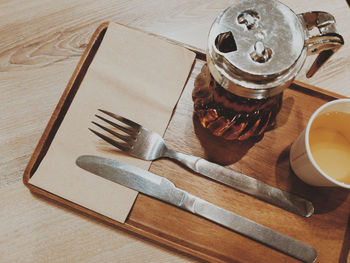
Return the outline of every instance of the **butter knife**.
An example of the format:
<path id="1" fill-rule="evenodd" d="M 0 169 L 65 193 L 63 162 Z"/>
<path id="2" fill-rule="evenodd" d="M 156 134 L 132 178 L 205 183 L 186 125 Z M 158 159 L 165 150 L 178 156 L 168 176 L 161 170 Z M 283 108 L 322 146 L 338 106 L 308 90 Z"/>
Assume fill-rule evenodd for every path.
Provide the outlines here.
<path id="1" fill-rule="evenodd" d="M 227 228 L 252 239 L 303 262 L 314 262 L 317 256 L 316 250 L 310 246 L 273 230 L 241 216 L 210 203 L 176 187 L 170 180 L 134 166 L 113 160 L 90 155 L 82 155 L 75 161 L 79 167 L 113 182 L 117 183 L 168 203 L 200 216 Z"/>
<path id="2" fill-rule="evenodd" d="M 97 123 L 92 122 L 97 126 L 114 136 L 110 137 L 91 129 L 92 132 L 110 144 L 127 153 L 135 157 L 145 160 L 154 160 L 164 157 L 172 159 L 177 161 L 193 171 L 198 173 L 206 177 L 264 201 L 301 216 L 309 217 L 313 214 L 314 208 L 311 202 L 294 194 L 290 193 L 269 185 L 261 181 L 254 178 L 222 166 L 211 162 L 199 157 L 175 151 L 167 147 L 163 138 L 158 134 L 130 120 L 116 114 L 103 110 L 98 110 L 108 116 L 117 120 L 125 125 L 124 131 L 131 136 L 126 136 Z M 119 129 L 122 126 L 96 114 L 96 116 L 101 120 Z M 121 143 L 114 139 L 114 137 L 119 138 L 126 143 Z"/>

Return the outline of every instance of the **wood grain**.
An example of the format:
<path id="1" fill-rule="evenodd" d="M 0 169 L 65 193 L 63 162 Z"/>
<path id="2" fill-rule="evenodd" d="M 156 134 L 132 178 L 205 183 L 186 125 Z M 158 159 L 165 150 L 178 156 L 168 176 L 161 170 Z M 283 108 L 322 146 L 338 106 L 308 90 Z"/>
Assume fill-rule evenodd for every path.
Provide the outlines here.
<path id="1" fill-rule="evenodd" d="M 252 140 L 244 142 L 229 142 L 210 135 L 208 131 L 202 129 L 193 114 L 193 106 L 191 95 L 194 85 L 194 81 L 205 61 L 197 59 L 196 63 L 165 134 L 165 139 L 168 145 L 176 150 L 190 154 L 197 155 L 237 170 L 285 190 L 296 193 L 312 201 L 317 212 L 307 221 L 303 218 L 282 210 L 202 177 L 193 175 L 193 173 L 168 160 L 160 160 L 153 163 L 149 170 L 168 178 L 182 189 L 278 231 L 307 243 L 316 248 L 320 262 L 326 262 L 342 256 L 343 248 L 348 246 L 348 241 L 343 236 L 343 232 L 348 230 L 348 192 L 340 189 L 331 190 L 326 189 L 320 193 L 318 188 L 308 186 L 300 181 L 290 172 L 288 159 L 289 147 L 304 128 L 308 119 L 316 108 L 335 97 L 296 85 L 292 86 L 284 92 L 283 108 L 277 119 L 277 127 L 266 133 L 262 139 L 257 141 Z M 240 235 L 179 209 L 140 194 L 125 224 L 121 224 L 87 209 L 79 206 L 29 184 L 30 189 L 86 213 L 176 249 L 203 259 L 215 262 L 253 262 L 259 254 L 259 260 L 273 262 L 296 261 L 290 258 Z M 91 41 L 63 95 L 27 168 L 24 179 L 26 184 L 30 175 L 34 173 L 36 164 L 40 161 L 52 138 L 55 130 L 59 128 L 60 115 L 64 114 L 69 105 L 64 102 L 73 94 L 80 84 L 74 80 L 84 77 L 80 73 L 98 47 Z M 332 241 L 324 242 L 329 236 L 328 229 L 332 227 Z M 325 204 L 323 195 L 336 198 Z M 96 31 L 95 38 L 103 31 L 103 25 Z M 331 213 L 332 209 L 340 207 L 339 213 Z"/>
<path id="2" fill-rule="evenodd" d="M 193 261 L 143 241 L 133 245 L 136 239 L 113 228 L 100 227 L 96 221 L 72 212 L 67 220 L 62 217 L 70 210 L 63 210 L 62 215 L 56 218 L 61 208 L 36 198 L 29 194 L 22 184 L 21 179 L 24 169 L 77 63 L 93 32 L 100 23 L 107 21 L 115 21 L 149 31 L 203 49 L 209 27 L 215 17 L 232 2 L 227 0 L 213 1 L 208 0 L 178 1 L 140 1 L 105 0 L 97 1 L 55 1 L 51 0 L 37 1 L 11 0 L 13 1 L 0 1 L 0 31 L 2 38 L 0 44 L 0 169 L 0 193 L 2 202 L 0 204 L 0 262 L 22 261 L 27 262 L 97 261 L 142 262 L 174 262 Z M 331 1 L 316 0 L 304 1 L 284 1 L 297 13 L 312 10 L 323 10 L 335 14 L 339 28 L 345 39 L 346 44 L 321 72 L 308 81 L 301 73 L 297 79 L 308 83 L 350 97 L 350 90 L 347 86 L 349 79 L 347 72 L 349 65 L 349 8 L 345 0 Z M 343 245 L 339 256 L 332 261 L 345 263 L 349 253 L 349 245 Z M 75 242 L 74 237 L 79 241 L 84 240 L 84 236 L 92 227 L 95 237 L 87 242 Z M 55 234 L 71 224 L 70 232 L 60 235 Z M 91 254 L 80 251 L 96 250 L 96 257 L 90 258 Z M 332 203 L 328 199 L 331 195 L 326 195 L 319 203 Z M 344 235 L 344 240 L 349 239 L 348 230 Z M 287 180 L 284 176 L 276 182 Z M 121 249 L 118 245 L 119 241 L 124 245 Z M 107 242 L 108 251 L 104 250 Z M 178 169 L 175 165 L 170 169 Z"/>
<path id="3" fill-rule="evenodd" d="M 203 157 L 216 162 L 228 165 L 232 169 L 237 170 L 272 185 L 297 194 L 311 200 L 314 204 L 316 211 L 312 217 L 307 219 L 294 215 L 228 188 L 191 173 L 185 169 L 180 169 L 172 161 L 162 160 L 153 163 L 150 170 L 171 179 L 177 186 L 194 194 L 271 228 L 300 240 L 316 248 L 318 252 L 318 262 L 331 262 L 336 259 L 344 263 L 342 251 L 349 247 L 349 240 L 344 240 L 344 234 L 348 232 L 349 208 L 349 196 L 347 190 L 310 187 L 303 183 L 293 175 L 289 168 L 289 147 L 304 128 L 309 117 L 316 108 L 332 98 L 326 95 L 321 95 L 316 92 L 311 92 L 295 85 L 285 91 L 282 110 L 278 116 L 276 128 L 266 133 L 262 140 L 242 143 L 228 142 L 210 135 L 208 131 L 201 128 L 196 118 L 192 117 L 192 109 L 191 92 L 193 88 L 193 78 L 191 78 L 179 102 L 175 113 L 165 135 L 165 139 L 169 147 L 179 151 Z M 132 223 L 146 223 L 152 230 L 162 234 L 166 233 L 172 238 L 176 238 L 180 242 L 193 241 L 186 245 L 209 255 L 221 262 L 254 262 L 258 254 L 260 262 L 294 262 L 294 260 L 240 236 L 187 213 L 174 209 L 168 210 L 159 204 L 153 210 L 149 200 L 143 200 L 135 204 L 133 211 L 130 216 Z M 165 215 L 161 223 L 156 224 L 157 219 L 151 216 L 155 213 Z M 199 60 L 193 72 L 199 71 L 202 64 Z M 186 231 L 181 231 L 184 225 L 187 226 Z M 149 207 L 146 214 L 145 207 Z M 161 213 L 162 209 L 168 213 Z M 210 233 L 205 235 L 204 230 Z"/>
<path id="4" fill-rule="evenodd" d="M 2 13 L 0 31 L 1 35 L 5 36 L 0 44 L 0 84 L 3 94 L 0 98 L 1 112 L 10 112 L 15 115 L 5 115 L 1 117 L 7 123 L 11 123 L 11 119 L 26 120 L 29 125 L 35 129 L 35 134 L 30 133 L 28 137 L 35 136 L 26 157 L 20 154 L 24 160 L 28 160 L 32 150 L 56 104 L 58 99 L 93 32 L 100 23 L 107 21 L 116 21 L 164 36 L 205 50 L 207 33 L 214 18 L 232 2 L 228 1 L 178 1 L 174 2 L 152 1 L 102 1 L 97 4 L 95 1 L 84 1 L 84 5 L 78 2 L 32 1 L 15 0 L 15 1 L 0 3 Z M 310 80 L 306 80 L 303 73 L 299 73 L 299 79 L 311 85 L 315 85 L 324 89 L 350 96 L 349 89 L 343 84 L 350 81 L 346 70 L 349 66 L 350 46 L 344 46 L 325 67 L 322 71 Z M 346 2 L 339 0 L 328 6 L 324 4 L 324 9 L 334 14 L 339 22 L 339 29 L 344 35 L 345 41 L 350 40 L 350 30 L 347 21 L 349 14 Z M 1 136 L 5 141 L 0 153 L 6 157 L 12 143 L 16 143 L 9 134 L 14 134 L 19 130 L 25 130 L 29 127 L 22 127 L 18 121 L 10 127 L 1 127 Z M 14 163 L 12 158 L 9 163 L 5 160 L 6 166 L 0 166 L 7 170 L 6 179 L 2 178 L 0 186 L 20 179 L 17 172 L 23 171 L 24 165 L 20 166 Z M 314 0 L 305 2 L 300 0 L 288 3 L 297 13 L 307 10 L 320 9 L 319 2 Z M 30 124 L 39 122 L 39 126 Z"/>
<path id="5" fill-rule="evenodd" d="M 1 212 L 0 237 L 0 262 L 155 262 L 195 262 L 191 258 L 161 247 L 134 235 L 75 212 L 69 209 L 56 205 L 44 199 L 33 196 L 21 182 L 17 182 L 0 191 L 0 208 Z"/>

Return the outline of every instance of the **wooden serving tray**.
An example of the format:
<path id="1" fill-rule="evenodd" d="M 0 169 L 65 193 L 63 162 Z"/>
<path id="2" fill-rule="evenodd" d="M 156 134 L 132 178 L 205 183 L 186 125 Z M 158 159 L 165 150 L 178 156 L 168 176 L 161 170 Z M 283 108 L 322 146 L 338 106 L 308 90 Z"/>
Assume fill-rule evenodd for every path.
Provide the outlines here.
<path id="1" fill-rule="evenodd" d="M 346 262 L 350 245 L 349 221 L 350 201 L 346 189 L 311 187 L 299 180 L 289 169 L 289 151 L 291 144 L 305 127 L 308 119 L 319 106 L 331 100 L 342 97 L 313 87 L 307 87 L 300 83 L 295 83 L 285 90 L 282 109 L 277 118 L 277 126 L 266 133 L 260 141 L 231 142 L 212 136 L 207 130 L 202 128 L 193 113 L 192 91 L 195 79 L 204 63 L 205 54 L 199 50 L 191 49 L 196 52 L 197 57 L 189 79 L 175 109 L 164 138 L 169 148 L 189 154 L 196 155 L 221 164 L 282 189 L 299 195 L 312 201 L 315 207 L 315 214 L 309 218 L 304 218 L 288 212 L 191 172 L 175 162 L 164 159 L 153 162 L 149 171 L 170 179 L 176 186 L 204 199 L 291 237 L 313 246 L 318 252 L 317 262 Z M 24 172 L 23 181 L 32 192 L 42 195 L 87 214 L 157 242 L 207 261 L 218 262 L 296 262 L 296 260 L 213 223 L 155 199 L 139 194 L 133 207 L 125 223 L 121 224 L 107 217 L 73 203 L 28 183 L 29 178 L 33 175 L 48 149 L 53 138 L 59 127 L 102 40 L 108 26 L 108 22 L 100 26 L 93 35 L 89 44 L 73 74 Z"/>

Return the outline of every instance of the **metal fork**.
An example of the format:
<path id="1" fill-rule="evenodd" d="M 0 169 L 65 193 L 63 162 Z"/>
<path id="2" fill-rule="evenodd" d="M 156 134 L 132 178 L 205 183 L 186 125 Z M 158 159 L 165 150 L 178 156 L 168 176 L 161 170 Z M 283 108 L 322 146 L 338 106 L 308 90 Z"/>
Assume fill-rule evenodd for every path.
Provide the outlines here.
<path id="1" fill-rule="evenodd" d="M 311 216 L 314 211 L 312 203 L 300 197 L 277 188 L 273 187 L 253 178 L 198 157 L 177 152 L 167 147 L 162 137 L 158 134 L 128 119 L 113 113 L 100 109 L 99 111 L 121 122 L 123 126 L 99 115 L 95 115 L 96 117 L 112 126 L 118 130 L 112 129 L 102 125 L 94 121 L 91 122 L 116 138 L 112 138 L 94 130 L 89 128 L 95 135 L 121 150 L 135 157 L 146 160 L 154 160 L 165 157 L 177 160 L 190 169 L 207 177 L 262 200 L 299 215 L 307 217 Z"/>

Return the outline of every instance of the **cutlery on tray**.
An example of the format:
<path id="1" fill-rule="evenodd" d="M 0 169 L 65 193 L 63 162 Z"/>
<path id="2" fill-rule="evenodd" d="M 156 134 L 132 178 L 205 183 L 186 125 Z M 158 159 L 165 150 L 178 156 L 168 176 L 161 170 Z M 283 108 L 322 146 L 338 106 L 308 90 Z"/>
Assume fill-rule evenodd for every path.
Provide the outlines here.
<path id="1" fill-rule="evenodd" d="M 120 140 L 119 141 L 114 139 L 94 130 L 90 129 L 95 134 L 107 142 L 121 150 L 135 157 L 146 160 L 155 160 L 159 158 L 165 157 L 177 160 L 192 170 L 200 174 L 264 201 L 299 215 L 307 217 L 311 216 L 314 212 L 314 208 L 311 202 L 300 197 L 264 183 L 256 179 L 208 161 L 202 158 L 177 152 L 168 148 L 160 135 L 130 120 L 116 114 L 103 110 L 98 110 L 101 112 L 119 121 L 122 125 L 98 115 L 96 117 L 107 123 L 120 131 L 113 130 L 93 121 L 91 122 Z"/>
<path id="2" fill-rule="evenodd" d="M 113 160 L 95 156 L 87 155 L 79 157 L 76 161 L 78 166 L 88 171 L 111 181 L 122 185 L 163 201 L 205 218 L 227 228 L 268 246 L 281 252 L 304 262 L 314 262 L 317 256 L 316 250 L 310 246 L 257 223 L 206 201 L 178 188 L 169 180 L 137 167 Z"/>

